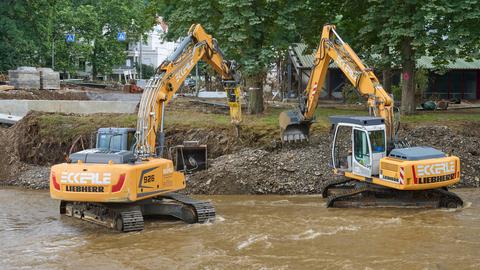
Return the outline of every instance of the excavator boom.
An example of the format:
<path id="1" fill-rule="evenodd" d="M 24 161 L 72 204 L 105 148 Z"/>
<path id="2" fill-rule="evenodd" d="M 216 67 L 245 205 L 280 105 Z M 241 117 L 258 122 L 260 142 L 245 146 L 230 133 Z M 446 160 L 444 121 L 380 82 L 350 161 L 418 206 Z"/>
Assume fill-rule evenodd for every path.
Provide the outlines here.
<path id="1" fill-rule="evenodd" d="M 370 114 L 384 118 L 387 129 L 387 137 L 393 141 L 394 132 L 393 117 L 393 99 L 383 88 L 374 74 L 372 70 L 365 66 L 364 64 L 347 43 L 345 43 L 335 30 L 335 26 L 331 25 L 324 25 L 320 43 L 316 51 L 314 64 L 303 98 L 298 108 L 295 110 L 283 112 L 280 115 L 281 138 L 283 142 L 298 141 L 308 139 L 310 126 L 314 119 L 315 112 L 326 77 L 329 64 L 332 60 L 345 75 L 348 80 L 358 91 L 360 95 L 367 98 Z"/>
<path id="2" fill-rule="evenodd" d="M 197 63 L 202 60 L 209 64 L 222 77 L 224 88 L 227 93 L 228 103 L 230 110 L 231 121 L 237 128 L 241 121 L 241 107 L 240 98 L 241 94 L 239 85 L 240 75 L 236 68 L 235 62 L 226 60 L 215 39 L 210 35 L 206 33 L 202 26 L 198 24 L 194 24 L 173 54 L 168 57 L 158 68 L 155 77 L 149 82 L 141 99 L 140 106 L 138 114 L 136 138 L 137 142 L 135 151 L 137 156 L 144 157 L 157 156 L 161 156 L 164 145 L 164 124 L 165 106 L 173 97 Z"/>

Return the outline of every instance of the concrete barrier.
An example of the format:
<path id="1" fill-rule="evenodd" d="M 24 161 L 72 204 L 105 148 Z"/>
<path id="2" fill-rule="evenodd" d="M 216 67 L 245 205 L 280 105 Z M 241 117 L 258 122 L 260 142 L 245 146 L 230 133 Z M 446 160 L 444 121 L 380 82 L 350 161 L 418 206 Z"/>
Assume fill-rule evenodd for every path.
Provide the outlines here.
<path id="1" fill-rule="evenodd" d="M 134 113 L 138 102 L 136 101 L 96 101 L 62 100 L 0 100 L 0 113 L 19 116 L 25 116 L 30 111 L 54 112 L 65 113 L 87 114 L 102 113 Z"/>

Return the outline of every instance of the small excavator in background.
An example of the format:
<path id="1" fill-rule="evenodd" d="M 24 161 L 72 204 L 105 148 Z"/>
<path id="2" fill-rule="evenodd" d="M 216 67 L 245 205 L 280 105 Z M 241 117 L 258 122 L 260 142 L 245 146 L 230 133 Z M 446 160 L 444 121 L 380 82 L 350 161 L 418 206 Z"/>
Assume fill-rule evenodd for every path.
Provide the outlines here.
<path id="1" fill-rule="evenodd" d="M 282 112 L 279 117 L 282 143 L 308 141 L 310 128 L 314 120 L 314 115 L 330 62 L 333 61 L 344 74 L 348 80 L 368 102 L 370 116 L 330 116 L 333 139 L 331 153 L 333 172 L 336 177 L 323 183 L 322 195 L 327 198 L 327 207 L 383 207 L 390 206 L 421 207 L 439 207 L 454 208 L 463 206 L 463 201 L 455 194 L 448 191 L 447 186 L 460 182 L 460 161 L 458 157 L 449 155 L 430 147 L 412 147 L 407 143 L 398 140 L 397 134 L 399 122 L 395 116 L 393 98 L 385 91 L 372 70 L 365 66 L 349 45 L 342 40 L 335 30 L 335 25 L 324 25 L 320 43 L 316 52 L 314 64 L 305 93 L 297 109 Z"/>
<path id="2" fill-rule="evenodd" d="M 165 146 L 165 136 L 164 129 L 166 104 L 171 100 L 193 68 L 201 60 L 207 62 L 221 75 L 227 95 L 232 123 L 237 126 L 241 123 L 241 116 L 239 76 L 235 63 L 226 60 L 215 39 L 204 31 L 201 25 L 194 24 L 176 50 L 158 67 L 155 77 L 149 81 L 141 98 L 136 129 L 122 128 L 102 128 L 98 131 L 95 149 L 88 149 L 69 155 L 70 162 L 55 165 L 51 168 L 50 183 L 51 198 L 61 200 L 59 213 L 85 220 L 124 232 L 144 230 L 144 216 L 157 215 L 174 217 L 189 223 L 203 223 L 215 220 L 215 209 L 209 201 L 199 201 L 175 192 L 186 188 L 184 172 L 175 170 L 172 160 L 162 158 Z"/>

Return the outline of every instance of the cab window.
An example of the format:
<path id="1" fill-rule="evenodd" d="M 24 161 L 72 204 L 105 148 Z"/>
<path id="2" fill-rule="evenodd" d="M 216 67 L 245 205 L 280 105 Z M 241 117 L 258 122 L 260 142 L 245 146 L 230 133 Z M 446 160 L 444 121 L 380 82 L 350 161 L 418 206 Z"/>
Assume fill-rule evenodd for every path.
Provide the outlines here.
<path id="1" fill-rule="evenodd" d="M 378 130 L 376 131 L 369 131 L 369 134 L 370 142 L 372 146 L 372 152 L 375 153 L 381 153 L 385 152 L 385 134 L 384 130 Z"/>
<path id="2" fill-rule="evenodd" d="M 355 129 L 354 132 L 354 155 L 357 162 L 364 166 L 366 166 L 370 164 L 370 156 L 367 135 L 365 131 Z"/>

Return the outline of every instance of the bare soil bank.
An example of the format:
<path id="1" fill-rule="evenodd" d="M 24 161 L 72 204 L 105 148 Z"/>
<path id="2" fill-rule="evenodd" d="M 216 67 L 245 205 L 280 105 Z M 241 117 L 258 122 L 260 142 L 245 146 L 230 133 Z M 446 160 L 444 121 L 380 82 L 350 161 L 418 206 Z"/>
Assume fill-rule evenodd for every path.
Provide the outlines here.
<path id="1" fill-rule="evenodd" d="M 189 175 L 187 179 L 187 192 L 202 194 L 302 194 L 317 193 L 322 182 L 332 177 L 330 165 L 330 136 L 327 132 L 315 131 L 309 144 L 281 147 L 278 138 L 278 130 L 243 127 L 240 138 L 235 138 L 233 128 L 229 126 L 202 128 L 193 128 L 189 126 L 176 125 L 167 129 L 167 147 L 180 144 L 185 140 L 198 140 L 208 146 L 210 166 L 208 170 Z M 92 135 L 98 127 L 113 126 L 134 126 L 135 115 L 102 115 L 82 116 L 41 113 L 30 113 L 16 125 L 10 128 L 0 128 L 0 183 L 39 189 L 48 187 L 49 165 L 64 161 L 69 152 L 80 150 L 82 145 L 87 148 L 91 146 Z M 400 133 L 414 145 L 432 146 L 447 153 L 452 153 L 460 157 L 462 166 L 462 180 L 458 187 L 480 187 L 480 126 L 465 123 L 452 126 L 436 126 L 406 125 Z M 76 145 L 72 148 L 73 141 L 77 141 Z"/>

